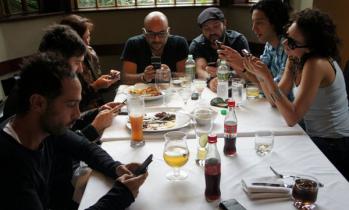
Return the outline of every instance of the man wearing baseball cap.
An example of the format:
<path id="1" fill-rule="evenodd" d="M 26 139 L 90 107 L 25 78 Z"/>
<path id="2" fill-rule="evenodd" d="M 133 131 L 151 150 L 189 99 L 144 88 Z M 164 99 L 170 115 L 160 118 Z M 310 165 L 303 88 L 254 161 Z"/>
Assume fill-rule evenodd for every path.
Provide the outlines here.
<path id="1" fill-rule="evenodd" d="M 211 7 L 202 11 L 199 15 L 197 19 L 198 24 L 201 29 L 202 33 L 192 41 L 189 48 L 190 54 L 192 54 L 196 62 L 196 72 L 199 78 L 204 78 L 209 79 L 209 88 L 216 92 L 216 85 L 217 63 L 218 56 L 217 51 L 220 47 L 216 44 L 216 40 L 220 42 L 224 45 L 231 47 L 239 52 L 243 49 L 249 50 L 248 42 L 244 35 L 240 33 L 233 30 L 226 30 L 226 20 L 222 11 L 215 7 Z"/>

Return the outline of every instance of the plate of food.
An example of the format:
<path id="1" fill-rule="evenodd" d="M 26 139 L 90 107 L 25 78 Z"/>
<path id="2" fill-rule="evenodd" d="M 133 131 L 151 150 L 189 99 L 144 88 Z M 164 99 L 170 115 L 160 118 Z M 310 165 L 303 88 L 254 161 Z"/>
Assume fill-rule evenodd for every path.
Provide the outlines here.
<path id="1" fill-rule="evenodd" d="M 149 112 L 151 113 L 146 113 L 143 119 L 143 131 L 146 132 L 159 132 L 175 130 L 188 126 L 190 122 L 190 116 L 184 113 L 180 112 Z M 127 122 L 126 127 L 131 130 L 131 126 L 130 122 Z"/>
<path id="2" fill-rule="evenodd" d="M 133 86 L 131 86 L 125 89 L 127 94 L 140 95 L 144 97 L 144 100 L 155 100 L 161 98 L 163 95 L 163 93 L 158 90 L 155 85 L 141 84 L 136 84 Z"/>

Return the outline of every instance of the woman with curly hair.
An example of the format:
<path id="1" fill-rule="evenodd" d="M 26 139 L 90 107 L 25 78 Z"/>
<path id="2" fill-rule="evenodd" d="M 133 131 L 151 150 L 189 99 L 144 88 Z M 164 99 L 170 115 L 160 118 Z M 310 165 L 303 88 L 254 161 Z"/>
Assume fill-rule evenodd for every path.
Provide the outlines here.
<path id="1" fill-rule="evenodd" d="M 339 39 L 336 33 L 336 27 L 328 15 L 314 9 L 306 9 L 297 13 L 294 17 L 287 31 L 287 37 L 283 43 L 288 57 L 285 71 L 279 84 L 275 83 L 266 65 L 257 58 L 249 58 L 243 61 L 245 68 L 256 76 L 267 98 L 271 104 L 277 107 L 289 126 L 293 126 L 302 119 L 304 119 L 306 131 L 313 141 L 342 174 L 349 180 L 349 165 L 346 160 L 349 160 L 349 116 L 347 96 L 343 74 L 341 69 L 337 62 L 339 59 L 339 51 L 338 49 Z M 289 101 L 286 96 L 292 89 L 295 84 L 295 98 L 293 102 Z"/>

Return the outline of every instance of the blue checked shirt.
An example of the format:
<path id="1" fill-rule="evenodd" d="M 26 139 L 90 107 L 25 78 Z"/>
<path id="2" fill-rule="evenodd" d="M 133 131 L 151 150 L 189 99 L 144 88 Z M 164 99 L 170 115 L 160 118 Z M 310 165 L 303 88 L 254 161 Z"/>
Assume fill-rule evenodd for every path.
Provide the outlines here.
<path id="1" fill-rule="evenodd" d="M 280 81 L 285 68 L 287 58 L 287 54 L 285 53 L 283 45 L 281 44 L 283 39 L 281 39 L 281 41 L 278 47 L 274 49 L 270 43 L 266 43 L 265 46 L 263 54 L 260 57 L 260 58 L 264 64 L 265 63 L 268 67 L 273 75 L 274 81 L 278 82 Z"/>

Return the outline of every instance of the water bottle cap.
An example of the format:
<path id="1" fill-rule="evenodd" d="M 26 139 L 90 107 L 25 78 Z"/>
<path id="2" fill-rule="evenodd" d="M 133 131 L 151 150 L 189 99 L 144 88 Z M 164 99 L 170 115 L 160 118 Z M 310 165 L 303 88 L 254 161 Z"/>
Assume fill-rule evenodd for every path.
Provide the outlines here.
<path id="1" fill-rule="evenodd" d="M 217 135 L 215 134 L 210 134 L 208 137 L 208 143 L 216 143 L 217 141 Z"/>
<path id="2" fill-rule="evenodd" d="M 235 107 L 235 101 L 230 99 L 229 99 L 227 103 L 228 103 L 228 107 Z"/>
<path id="3" fill-rule="evenodd" d="M 226 109 L 222 109 L 221 111 L 221 115 L 225 116 L 226 114 L 227 116 L 227 110 Z"/>

